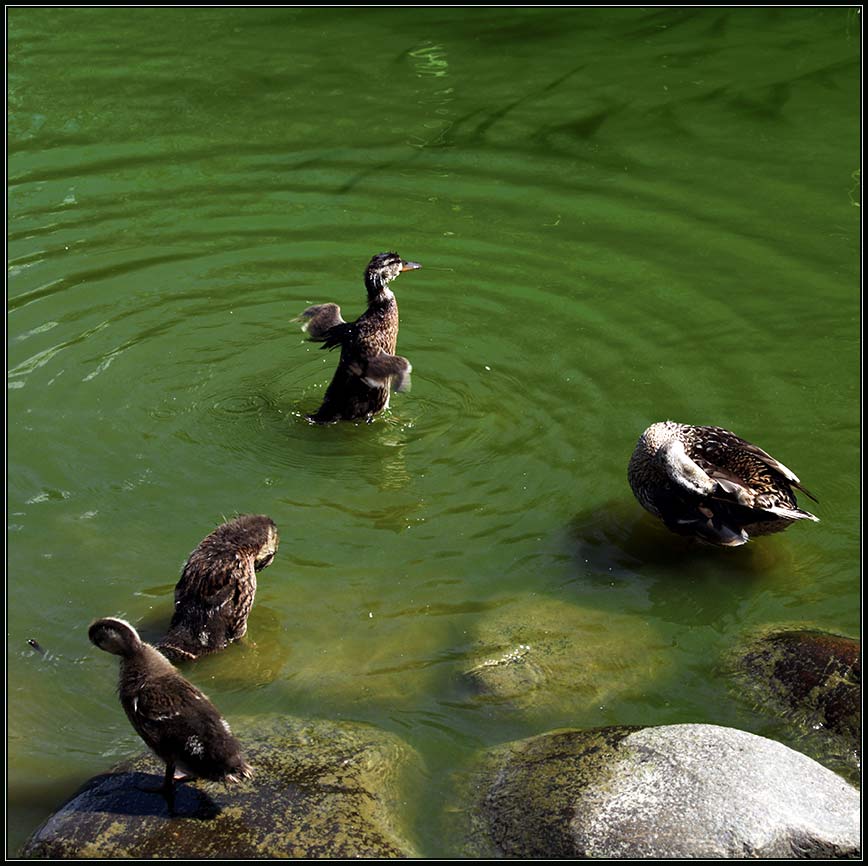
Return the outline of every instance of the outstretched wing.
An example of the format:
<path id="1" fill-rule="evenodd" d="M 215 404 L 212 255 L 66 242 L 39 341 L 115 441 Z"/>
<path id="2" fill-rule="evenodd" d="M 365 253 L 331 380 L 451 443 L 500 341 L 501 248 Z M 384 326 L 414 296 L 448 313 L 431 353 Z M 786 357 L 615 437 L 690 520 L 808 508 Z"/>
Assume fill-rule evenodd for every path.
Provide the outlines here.
<path id="1" fill-rule="evenodd" d="M 372 388 L 388 387 L 391 381 L 396 392 L 410 390 L 410 374 L 412 370 L 412 364 L 404 357 L 381 352 L 380 354 L 368 359 L 363 363 L 352 363 L 350 369 Z"/>
<path id="2" fill-rule="evenodd" d="M 345 323 L 342 317 L 339 305 L 332 303 L 311 306 L 304 311 L 293 321 L 302 322 L 302 330 L 307 332 L 311 341 L 324 341 L 330 329 Z"/>

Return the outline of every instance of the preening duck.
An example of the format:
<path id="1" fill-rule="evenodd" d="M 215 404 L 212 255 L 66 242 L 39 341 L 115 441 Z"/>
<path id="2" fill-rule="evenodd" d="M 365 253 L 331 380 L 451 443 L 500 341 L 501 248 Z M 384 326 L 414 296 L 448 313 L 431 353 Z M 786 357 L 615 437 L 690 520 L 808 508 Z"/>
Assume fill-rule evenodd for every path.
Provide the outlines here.
<path id="1" fill-rule="evenodd" d="M 641 435 L 629 463 L 628 479 L 636 498 L 645 509 L 661 519 L 670 530 L 718 546 L 737 546 L 746 543 L 750 537 L 782 531 L 797 520 L 819 521 L 816 516 L 798 507 L 794 488 L 817 501 L 791 470 L 757 446 L 720 427 L 688 425 L 667 421 L 653 424 Z"/>
<path id="2" fill-rule="evenodd" d="M 175 606 L 168 633 L 158 642 L 158 649 L 173 662 L 193 659 L 204 654 L 221 650 L 246 633 L 248 616 L 254 601 L 257 585 L 256 573 L 271 564 L 278 548 L 279 540 L 277 528 L 272 520 L 264 515 L 242 515 L 221 525 L 207 536 L 189 556 L 175 589 Z"/>
<path id="3" fill-rule="evenodd" d="M 388 408 L 392 382 L 396 391 L 409 390 L 411 365 L 407 359 L 395 354 L 399 323 L 397 301 L 388 284 L 404 271 L 419 269 L 421 264 L 403 260 L 396 252 L 376 254 L 367 266 L 364 278 L 368 300 L 367 310 L 354 322 L 344 322 L 338 304 L 330 303 L 312 306 L 303 311 L 296 320 L 304 322 L 302 329 L 307 332 L 311 341 L 323 343 L 326 349 L 341 348 L 340 361 L 320 407 L 309 419 L 317 423 L 326 423 L 340 420 L 371 419 L 373 415 Z"/>
<path id="4" fill-rule="evenodd" d="M 253 771 L 242 756 L 240 746 L 226 722 L 208 698 L 180 674 L 166 658 L 152 646 L 142 641 L 134 627 L 124 620 L 116 618 L 104 618 L 91 623 L 88 637 L 99 649 L 121 656 L 118 690 L 120 701 L 133 727 L 151 750 L 167 764 L 163 784 L 158 789 L 166 799 L 170 813 L 174 811 L 176 769 L 186 774 L 178 782 L 194 776 L 214 781 L 236 782 L 251 775 Z"/>

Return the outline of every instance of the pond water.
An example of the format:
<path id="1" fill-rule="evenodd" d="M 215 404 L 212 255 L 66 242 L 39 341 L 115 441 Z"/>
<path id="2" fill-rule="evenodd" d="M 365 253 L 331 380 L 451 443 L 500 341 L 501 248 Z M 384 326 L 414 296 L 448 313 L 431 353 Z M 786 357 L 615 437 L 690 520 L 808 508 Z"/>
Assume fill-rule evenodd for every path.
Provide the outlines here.
<path id="1" fill-rule="evenodd" d="M 281 528 L 281 551 L 261 577 L 247 642 L 186 670 L 229 718 L 269 712 L 365 721 L 400 734 L 420 752 L 427 768 L 405 815 L 425 856 L 457 856 L 457 841 L 442 829 L 457 773 L 481 747 L 565 726 L 710 722 L 787 739 L 778 723 L 741 704 L 720 672 L 721 658 L 751 630 L 769 624 L 806 624 L 858 637 L 860 558 L 860 13 L 847 8 L 258 9 L 14 8 L 8 16 L 8 851 L 15 853 L 33 829 L 83 781 L 142 748 L 114 695 L 117 662 L 89 645 L 86 626 L 99 615 L 124 615 L 154 639 L 171 616 L 173 588 L 185 557 L 217 523 L 240 512 L 268 513 Z M 822 520 L 733 550 L 694 549 L 643 513 L 626 483 L 626 463 L 643 428 L 664 419 L 722 425 L 761 445 L 797 472 L 820 504 L 806 503 Z M 307 342 L 291 319 L 312 302 L 335 301 L 353 318 L 364 309 L 363 268 L 372 254 L 391 249 L 424 265 L 393 284 L 402 311 L 398 351 L 413 363 L 413 386 L 375 423 L 313 427 L 303 417 L 317 405 L 338 358 Z M 564 688 L 533 713 L 466 695 L 459 682 L 488 623 L 523 620 L 542 611 L 562 623 L 589 622 L 585 689 Z"/>

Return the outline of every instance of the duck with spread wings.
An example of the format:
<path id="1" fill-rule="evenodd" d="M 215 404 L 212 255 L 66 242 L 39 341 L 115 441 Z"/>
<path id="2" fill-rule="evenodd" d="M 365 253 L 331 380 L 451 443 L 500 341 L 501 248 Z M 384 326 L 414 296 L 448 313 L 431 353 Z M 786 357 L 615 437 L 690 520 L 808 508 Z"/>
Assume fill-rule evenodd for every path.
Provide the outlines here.
<path id="1" fill-rule="evenodd" d="M 368 300 L 367 310 L 354 322 L 345 322 L 336 303 L 317 304 L 304 310 L 296 321 L 301 321 L 311 341 L 323 343 L 326 349 L 341 348 L 339 363 L 319 410 L 308 418 L 316 423 L 363 419 L 368 420 L 389 406 L 391 388 L 398 392 L 409 390 L 411 365 L 407 359 L 395 354 L 399 323 L 397 300 L 389 285 L 401 272 L 421 268 L 420 264 L 402 259 L 396 252 L 376 254 L 367 266 L 364 277 Z"/>

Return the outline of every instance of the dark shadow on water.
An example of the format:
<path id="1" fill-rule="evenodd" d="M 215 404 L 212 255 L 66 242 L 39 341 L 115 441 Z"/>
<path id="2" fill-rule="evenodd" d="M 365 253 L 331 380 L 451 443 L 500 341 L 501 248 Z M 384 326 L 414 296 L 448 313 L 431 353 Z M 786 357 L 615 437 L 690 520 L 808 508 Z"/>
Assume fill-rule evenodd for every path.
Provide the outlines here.
<path id="1" fill-rule="evenodd" d="M 626 103 L 611 103 L 607 107 L 546 126 L 539 130 L 534 136 L 535 140 L 549 148 L 555 148 L 554 138 L 561 135 L 567 139 L 585 141 L 594 138 L 605 122 L 627 108 Z"/>
<path id="2" fill-rule="evenodd" d="M 646 610 L 663 621 L 691 627 L 716 625 L 723 618 L 736 614 L 748 591 L 773 578 L 789 563 L 786 545 L 774 539 L 760 538 L 738 548 L 716 548 L 672 533 L 634 502 L 619 500 L 577 515 L 567 529 L 567 542 L 576 565 L 575 577 L 568 582 L 569 592 L 579 596 L 594 596 L 599 604 L 621 604 L 628 595 L 633 605 Z"/>
<path id="3" fill-rule="evenodd" d="M 717 571 L 724 569 L 730 577 L 748 577 L 760 574 L 767 570 L 773 559 L 755 540 L 739 548 L 727 549 L 717 548 L 671 532 L 634 502 L 627 500 L 615 500 L 600 507 L 577 514 L 570 523 L 569 532 L 575 544 L 575 554 L 579 562 L 588 564 L 593 571 L 611 575 L 626 576 L 637 574 L 649 569 L 673 568 L 673 578 L 678 576 L 677 572 L 704 570 L 709 567 Z"/>

